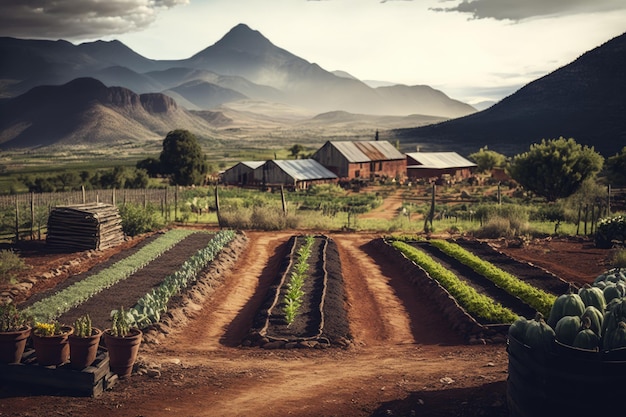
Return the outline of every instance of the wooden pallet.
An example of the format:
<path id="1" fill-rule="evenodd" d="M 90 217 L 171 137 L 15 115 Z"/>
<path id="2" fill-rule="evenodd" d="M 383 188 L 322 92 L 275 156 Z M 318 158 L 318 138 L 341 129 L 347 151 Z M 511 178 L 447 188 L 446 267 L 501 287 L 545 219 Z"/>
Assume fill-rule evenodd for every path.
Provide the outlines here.
<path id="1" fill-rule="evenodd" d="M 117 381 L 117 375 L 111 372 L 109 366 L 109 357 L 106 349 L 100 349 L 95 361 L 92 365 L 81 370 L 72 370 L 68 363 L 57 366 L 42 366 L 37 363 L 35 353 L 33 349 L 25 351 L 20 364 L 0 364 L 0 383 L 18 384 L 23 389 L 59 395 L 98 397 L 106 390 L 112 387 Z"/>

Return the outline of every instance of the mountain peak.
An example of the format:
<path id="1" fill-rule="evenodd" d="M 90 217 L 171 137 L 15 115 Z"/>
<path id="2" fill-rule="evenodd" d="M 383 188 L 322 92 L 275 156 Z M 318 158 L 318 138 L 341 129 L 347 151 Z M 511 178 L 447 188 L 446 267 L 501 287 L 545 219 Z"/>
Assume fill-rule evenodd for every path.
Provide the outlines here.
<path id="1" fill-rule="evenodd" d="M 216 43 L 213 46 L 213 48 L 219 48 L 241 50 L 241 51 L 261 53 L 269 48 L 274 46 L 271 42 L 258 31 L 252 29 L 245 24 L 241 23 L 234 27 Z"/>

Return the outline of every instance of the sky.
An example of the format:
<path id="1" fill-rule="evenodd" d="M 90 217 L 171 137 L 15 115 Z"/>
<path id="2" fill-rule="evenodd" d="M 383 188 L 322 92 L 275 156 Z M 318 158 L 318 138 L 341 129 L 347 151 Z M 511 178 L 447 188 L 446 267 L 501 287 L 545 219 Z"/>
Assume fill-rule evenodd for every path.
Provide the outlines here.
<path id="1" fill-rule="evenodd" d="M 526 84 L 571 62 L 581 55 L 626 31 L 626 0 L 1 0 L 0 5 L 0 36 L 35 39 L 64 39 L 76 44 L 97 40 L 119 40 L 139 54 L 152 59 L 185 59 L 215 43 L 237 24 L 243 23 L 260 32 L 275 45 L 329 71 L 342 70 L 362 80 L 374 80 L 410 85 L 427 85 L 441 90 L 450 97 L 474 104 L 484 100 L 500 100 Z"/>

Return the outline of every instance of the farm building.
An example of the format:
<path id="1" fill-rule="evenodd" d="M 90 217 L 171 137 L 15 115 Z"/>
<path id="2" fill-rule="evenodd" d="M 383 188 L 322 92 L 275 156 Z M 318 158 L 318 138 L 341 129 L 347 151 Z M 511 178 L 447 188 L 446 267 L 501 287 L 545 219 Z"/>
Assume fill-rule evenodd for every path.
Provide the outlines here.
<path id="1" fill-rule="evenodd" d="M 328 141 L 311 157 L 334 173 L 341 179 L 351 179 L 360 178 L 364 179 L 391 178 L 403 179 L 406 175 L 406 157 L 387 141 Z"/>
<path id="2" fill-rule="evenodd" d="M 460 180 L 471 176 L 476 165 L 455 152 L 416 152 L 406 154 L 407 160 L 407 174 L 410 179 L 425 179 L 440 178 L 448 175 L 451 179 Z"/>
<path id="3" fill-rule="evenodd" d="M 238 186 L 255 185 L 255 178 L 254 176 L 255 170 L 262 166 L 266 161 L 243 161 L 224 171 L 221 177 L 222 178 L 221 183 L 228 185 L 236 185 Z"/>
<path id="4" fill-rule="evenodd" d="M 262 173 L 261 184 L 268 187 L 279 186 L 283 186 L 293 189 L 307 189 L 310 185 L 328 183 L 337 181 L 337 176 L 313 159 L 303 159 L 301 160 L 270 160 L 264 163 L 258 172 Z"/>

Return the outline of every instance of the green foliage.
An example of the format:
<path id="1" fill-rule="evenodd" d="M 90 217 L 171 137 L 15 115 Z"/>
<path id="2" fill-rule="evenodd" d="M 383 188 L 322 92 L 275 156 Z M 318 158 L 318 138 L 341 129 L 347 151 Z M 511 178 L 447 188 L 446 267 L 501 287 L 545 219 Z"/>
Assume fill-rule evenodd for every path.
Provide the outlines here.
<path id="1" fill-rule="evenodd" d="M 302 304 L 302 299 L 305 293 L 302 289 L 309 266 L 308 261 L 314 241 L 313 236 L 307 235 L 305 238 L 305 242 L 299 249 L 297 253 L 297 261 L 293 268 L 288 282 L 286 285 L 287 291 L 284 297 L 284 313 L 287 324 L 291 326 L 297 315 L 298 311 Z"/>
<path id="2" fill-rule="evenodd" d="M 17 272 L 24 270 L 28 268 L 23 259 L 17 254 L 12 250 L 0 250 L 0 284 L 6 284 L 13 283 Z"/>
<path id="3" fill-rule="evenodd" d="M 73 308 L 83 303 L 96 294 L 127 278 L 156 258 L 160 256 L 194 231 L 174 228 L 143 247 L 133 254 L 121 260 L 107 268 L 85 278 L 63 289 L 48 297 L 38 301 L 27 308 L 25 312 L 36 320 L 44 322 L 54 319 Z"/>
<path id="4" fill-rule="evenodd" d="M 74 335 L 78 337 L 84 338 L 92 336 L 93 331 L 91 317 L 87 314 L 79 317 L 75 320 L 74 325 Z"/>
<path id="5" fill-rule="evenodd" d="M 130 333 L 131 325 L 130 314 L 121 306 L 119 310 L 112 310 L 111 315 L 112 322 L 110 330 L 111 335 L 118 337 L 127 337 Z"/>
<path id="6" fill-rule="evenodd" d="M 478 292 L 472 287 L 462 281 L 453 273 L 434 260 L 424 252 L 400 241 L 393 241 L 392 246 L 403 253 L 408 258 L 423 268 L 426 272 L 452 295 L 459 304 L 471 314 L 489 321 L 493 323 L 513 323 L 518 317 L 514 312 L 498 303 L 491 298 Z"/>
<path id="7" fill-rule="evenodd" d="M 4 304 L 0 303 L 0 332 L 13 332 L 18 331 L 23 329 L 30 324 L 30 320 L 29 316 L 25 313 L 18 310 L 14 303 L 8 303 Z"/>
<path id="8" fill-rule="evenodd" d="M 135 236 L 160 229 L 164 225 L 157 212 L 155 207 L 149 204 L 144 207 L 136 204 L 125 204 L 119 206 L 119 211 L 122 222 L 122 229 L 126 236 Z"/>
<path id="9" fill-rule="evenodd" d="M 496 167 L 504 167 L 506 163 L 506 156 L 504 155 L 488 149 L 487 147 L 483 147 L 477 152 L 471 154 L 467 157 L 473 161 L 477 164 L 477 168 L 479 172 L 486 172 L 491 170 Z"/>
<path id="10" fill-rule="evenodd" d="M 513 237 L 525 234 L 529 231 L 529 210 L 526 206 L 515 204 L 503 204 L 501 205 L 493 204 L 481 205 L 476 208 L 475 213 L 475 217 L 481 220 L 482 227 L 474 233 L 478 237 L 487 238 Z"/>
<path id="11" fill-rule="evenodd" d="M 626 145 L 619 153 L 612 156 L 608 158 L 606 165 L 607 180 L 608 180 L 610 184 L 620 186 L 626 186 Z"/>
<path id="12" fill-rule="evenodd" d="M 511 177 L 528 190 L 551 201 L 570 196 L 579 188 L 585 179 L 592 177 L 600 171 L 604 161 L 603 157 L 591 148 L 577 144 L 573 138 L 567 139 L 562 138 L 556 139 L 544 140 L 539 144 L 532 144 L 529 151 L 514 157 L 508 168 Z"/>
<path id="13" fill-rule="evenodd" d="M 295 144 L 288 149 L 291 155 L 292 156 L 297 159 L 300 153 L 301 153 L 305 150 L 304 146 L 303 146 L 299 144 Z"/>
<path id="14" fill-rule="evenodd" d="M 456 259 L 476 272 L 482 275 L 491 281 L 498 287 L 515 296 L 538 311 L 545 315 L 549 314 L 556 297 L 537 288 L 530 285 L 516 277 L 498 268 L 494 265 L 469 252 L 456 244 L 441 240 L 434 239 L 430 241 L 432 245 L 437 247 L 448 255 Z"/>
<path id="15" fill-rule="evenodd" d="M 626 243 L 626 217 L 620 215 L 615 217 L 601 219 L 598 223 L 595 238 L 595 245 L 600 248 L 610 248 L 616 244 L 622 244 Z"/>
<path id="16" fill-rule="evenodd" d="M 614 253 L 611 258 L 611 264 L 613 268 L 625 269 L 626 271 L 626 248 L 618 248 Z"/>
<path id="17" fill-rule="evenodd" d="M 163 148 L 159 159 L 162 173 L 169 176 L 173 184 L 187 186 L 203 184 L 208 170 L 208 165 L 197 138 L 189 131 L 180 129 L 169 132 L 163 142 Z"/>

